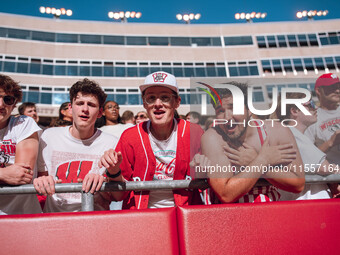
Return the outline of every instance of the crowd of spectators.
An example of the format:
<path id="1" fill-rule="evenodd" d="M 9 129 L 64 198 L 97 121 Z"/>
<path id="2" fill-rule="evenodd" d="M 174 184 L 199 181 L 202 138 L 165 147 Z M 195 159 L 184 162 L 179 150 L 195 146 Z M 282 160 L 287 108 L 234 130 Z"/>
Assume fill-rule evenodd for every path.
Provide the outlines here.
<path id="1" fill-rule="evenodd" d="M 323 184 L 305 185 L 305 175 L 311 174 L 306 166 L 313 164 L 320 165 L 317 174 L 324 175 L 338 172 L 340 161 L 340 80 L 335 74 L 323 74 L 316 80 L 315 90 L 319 103 L 318 109 L 313 101 L 304 94 L 294 93 L 287 95 L 288 99 L 307 100 L 300 106 L 306 108 L 310 114 L 306 115 L 298 105 L 287 105 L 285 116 L 279 107 L 272 117 L 279 120 L 290 119 L 289 128 L 280 125 L 275 121 L 273 125 L 257 122 L 245 103 L 243 114 L 234 114 L 232 92 L 225 88 L 216 89 L 221 99 L 214 107 L 216 115 L 204 118 L 197 112 L 192 111 L 180 116 L 177 111 L 181 103 L 177 81 L 173 75 L 160 70 L 147 76 L 140 86 L 144 109 L 134 114 L 130 109 L 120 114 L 120 107 L 116 101 L 106 101 L 106 94 L 97 82 L 85 78 L 73 84 L 70 89 L 70 101 L 60 105 L 58 118 L 53 120 L 48 127 L 39 127 L 39 118 L 35 103 L 25 102 L 18 107 L 19 116 L 12 116 L 12 112 L 22 98 L 22 91 L 17 82 L 5 75 L 0 75 L 0 184 L 5 185 L 33 184 L 38 194 L 47 196 L 46 202 L 39 201 L 36 195 L 2 195 L 0 199 L 0 214 L 16 214 L 48 212 L 81 211 L 80 194 L 55 194 L 55 183 L 83 183 L 83 191 L 95 193 L 95 210 L 109 210 L 111 201 L 123 201 L 122 209 L 164 208 L 180 205 L 223 203 L 241 203 L 311 199 L 327 199 L 339 197 L 340 189 L 338 184 Z M 207 178 L 211 188 L 205 190 L 170 190 L 97 192 L 105 181 L 161 181 L 184 180 L 193 178 Z M 247 96 L 247 84 L 230 83 L 238 88 Z M 210 171 L 212 166 L 228 168 L 225 172 Z M 270 185 L 258 186 L 258 179 L 266 179 Z M 226 123 L 214 126 L 214 119 L 225 119 Z M 271 171 L 274 166 L 292 171 Z M 204 174 L 196 175 L 197 170 L 205 170 Z M 251 121 L 254 125 L 239 125 Z"/>

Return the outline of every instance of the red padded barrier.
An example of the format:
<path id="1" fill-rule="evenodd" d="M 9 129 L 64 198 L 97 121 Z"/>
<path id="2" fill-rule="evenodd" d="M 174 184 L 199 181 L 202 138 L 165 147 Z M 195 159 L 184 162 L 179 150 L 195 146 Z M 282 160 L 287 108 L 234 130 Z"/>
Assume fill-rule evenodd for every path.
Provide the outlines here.
<path id="1" fill-rule="evenodd" d="M 57 254 L 70 254 L 74 255 L 79 254 L 83 255 L 92 254 L 178 254 L 178 240 L 176 218 L 176 208 L 169 209 L 158 209 L 134 211 L 100 212 L 65 213 L 38 215 L 4 216 L 0 216 L 0 254 L 6 254 L 10 255 L 21 254 L 46 254 L 50 255 Z"/>
<path id="2" fill-rule="evenodd" d="M 340 247 L 340 200 L 336 199 L 330 200 L 320 200 L 264 203 L 254 204 L 240 204 L 184 207 L 180 207 L 177 212 L 178 227 L 179 231 L 180 251 L 181 254 L 292 254 L 338 254 Z"/>

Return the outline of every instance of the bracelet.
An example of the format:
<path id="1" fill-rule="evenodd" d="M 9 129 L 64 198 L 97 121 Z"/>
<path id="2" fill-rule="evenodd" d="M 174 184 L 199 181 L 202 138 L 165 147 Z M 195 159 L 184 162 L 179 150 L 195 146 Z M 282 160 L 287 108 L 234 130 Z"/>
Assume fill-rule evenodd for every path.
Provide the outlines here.
<path id="1" fill-rule="evenodd" d="M 110 174 L 106 168 L 106 173 L 107 177 L 111 178 L 115 178 L 121 175 L 121 170 L 120 170 L 115 174 Z"/>

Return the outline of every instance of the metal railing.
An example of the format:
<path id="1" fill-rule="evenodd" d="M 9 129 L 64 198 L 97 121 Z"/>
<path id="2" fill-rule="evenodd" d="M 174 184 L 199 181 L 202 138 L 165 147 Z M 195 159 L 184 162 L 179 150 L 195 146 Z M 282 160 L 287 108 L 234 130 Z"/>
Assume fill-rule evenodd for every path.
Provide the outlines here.
<path id="1" fill-rule="evenodd" d="M 117 191 L 141 191 L 146 190 L 169 189 L 175 190 L 176 189 L 205 189 L 209 187 L 207 180 L 203 179 L 197 179 L 195 180 L 184 180 L 162 181 L 154 181 L 118 182 L 103 183 L 100 192 Z M 94 211 L 94 199 L 93 194 L 82 192 L 82 183 L 67 183 L 63 184 L 55 184 L 55 193 L 71 193 L 80 192 L 82 195 L 82 211 Z M 21 194 L 37 194 L 33 184 L 26 184 L 28 185 L 14 186 L 0 186 L 0 195 Z M 340 174 L 333 174 L 328 176 L 312 175 L 305 175 L 306 184 L 333 183 L 340 183 Z M 262 186 L 270 184 L 266 180 L 260 179 L 257 184 Z"/>

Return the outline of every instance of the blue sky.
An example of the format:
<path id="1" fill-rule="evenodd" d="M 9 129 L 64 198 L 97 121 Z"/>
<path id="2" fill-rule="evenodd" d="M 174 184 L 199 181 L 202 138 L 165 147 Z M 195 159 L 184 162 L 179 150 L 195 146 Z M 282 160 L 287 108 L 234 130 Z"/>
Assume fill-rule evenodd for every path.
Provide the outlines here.
<path id="1" fill-rule="evenodd" d="M 178 13 L 186 13 L 191 12 L 196 13 L 200 13 L 202 16 L 200 20 L 192 23 L 236 23 L 243 22 L 235 20 L 234 15 L 237 12 L 266 12 L 268 16 L 261 22 L 278 21 L 292 21 L 297 20 L 295 15 L 297 11 L 304 10 L 323 10 L 327 9 L 329 13 L 326 19 L 332 19 L 340 18 L 340 0 L 290 0 L 278 1 L 274 0 L 270 1 L 260 0 L 196 0 L 183 1 L 175 0 L 170 1 L 140 0 L 57 0 L 9 0 L 0 2 L 0 12 L 19 14 L 44 17 L 50 17 L 53 15 L 40 14 L 39 9 L 40 6 L 46 6 L 60 8 L 72 9 L 73 13 L 73 17 L 61 17 L 65 19 L 89 20 L 110 21 L 107 15 L 109 11 L 137 11 L 142 12 L 142 16 L 138 22 L 149 23 L 180 23 L 175 16 Z M 325 19 L 318 17 L 315 19 Z M 131 20 L 130 18 L 129 22 L 136 22 Z"/>

